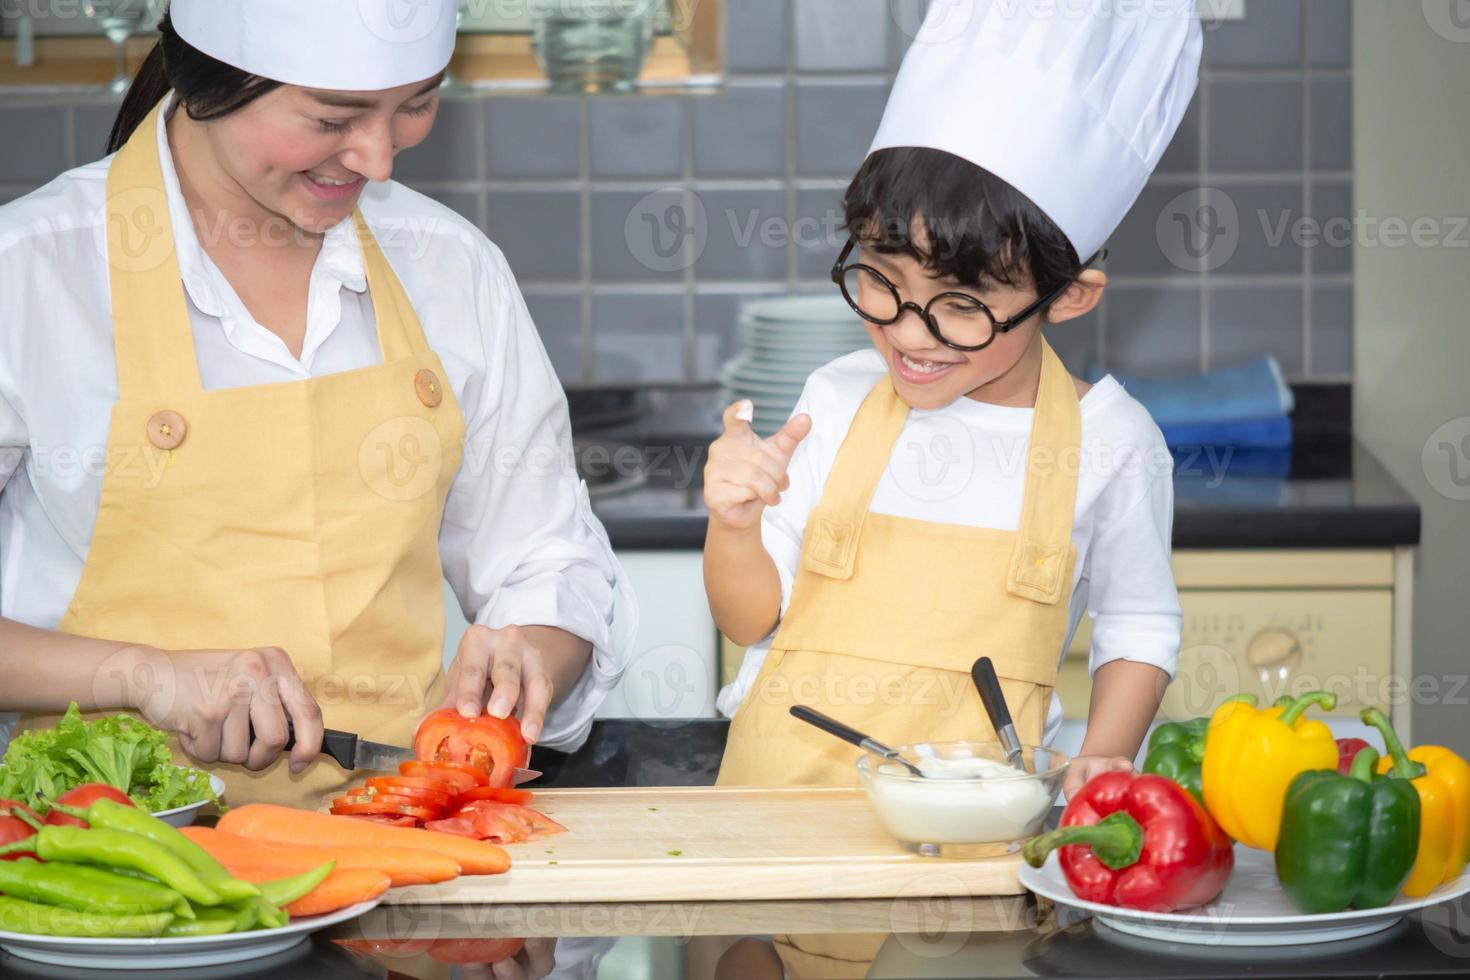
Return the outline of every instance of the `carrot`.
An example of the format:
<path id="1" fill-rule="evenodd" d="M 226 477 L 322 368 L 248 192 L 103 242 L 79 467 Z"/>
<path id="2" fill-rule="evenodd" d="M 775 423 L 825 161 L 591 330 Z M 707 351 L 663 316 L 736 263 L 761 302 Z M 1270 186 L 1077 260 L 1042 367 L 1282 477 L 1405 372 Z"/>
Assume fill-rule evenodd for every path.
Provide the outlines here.
<path id="1" fill-rule="evenodd" d="M 388 874 L 393 886 L 433 883 L 449 880 L 459 875 L 461 866 L 451 858 L 422 850 L 393 847 L 327 846 L 295 845 L 249 839 L 213 828 L 192 825 L 181 830 L 223 864 L 236 860 L 251 863 L 271 862 L 280 857 L 299 857 L 308 869 L 329 860 L 336 861 L 336 869 L 370 869 Z"/>
<path id="2" fill-rule="evenodd" d="M 456 860 L 464 874 L 498 874 L 509 870 L 510 858 L 507 852 L 494 844 L 415 828 L 395 827 L 278 805 L 256 803 L 233 808 L 218 821 L 218 829 L 252 839 L 297 845 L 406 848 L 433 852 Z"/>
<path id="3" fill-rule="evenodd" d="M 293 916 L 309 916 L 333 911 L 376 898 L 384 893 L 390 886 L 389 875 L 369 869 L 354 868 L 350 869 L 335 869 L 311 892 L 286 906 L 286 911 Z M 235 877 L 256 884 L 288 876 L 311 868 L 303 863 L 290 862 L 290 871 L 285 863 L 254 864 L 221 861 L 227 871 Z"/>

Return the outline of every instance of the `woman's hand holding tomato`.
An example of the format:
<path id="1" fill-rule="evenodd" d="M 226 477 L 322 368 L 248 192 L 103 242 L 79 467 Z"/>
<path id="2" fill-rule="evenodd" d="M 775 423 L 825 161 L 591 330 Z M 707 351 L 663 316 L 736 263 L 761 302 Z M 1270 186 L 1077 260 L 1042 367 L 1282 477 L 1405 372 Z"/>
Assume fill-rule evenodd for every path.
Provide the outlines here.
<path id="1" fill-rule="evenodd" d="M 495 629 L 473 624 L 465 633 L 447 673 L 446 693 L 439 707 L 453 709 L 466 719 L 474 719 L 486 714 L 498 719 L 507 719 L 519 708 L 519 733 L 526 742 L 534 744 L 539 737 L 554 693 L 554 684 L 547 670 L 541 653 L 530 641 L 525 631 L 516 626 Z"/>

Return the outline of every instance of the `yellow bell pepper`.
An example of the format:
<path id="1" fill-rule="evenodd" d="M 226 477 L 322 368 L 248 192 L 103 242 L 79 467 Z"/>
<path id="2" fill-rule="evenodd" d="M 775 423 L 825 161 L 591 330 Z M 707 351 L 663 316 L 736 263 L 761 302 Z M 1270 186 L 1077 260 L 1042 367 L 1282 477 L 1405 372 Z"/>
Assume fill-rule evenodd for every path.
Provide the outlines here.
<path id="1" fill-rule="evenodd" d="M 1418 746 L 1406 752 L 1388 720 L 1377 708 L 1363 710 L 1361 717 L 1364 722 L 1377 728 L 1383 736 L 1388 751 L 1379 763 L 1377 771 L 1410 781 L 1420 798 L 1421 816 L 1418 854 L 1403 889 L 1403 895 L 1412 898 L 1424 897 L 1443 884 L 1460 877 L 1470 859 L 1470 764 L 1447 748 L 1436 746 Z"/>
<path id="2" fill-rule="evenodd" d="M 1227 702 L 1215 710 L 1207 730 L 1202 768 L 1202 787 L 1206 808 L 1229 835 L 1244 845 L 1273 852 L 1276 846 L 1287 788 L 1298 773 L 1315 769 L 1336 770 L 1338 751 L 1332 732 L 1325 723 L 1301 717 L 1312 704 L 1331 711 L 1336 699 L 1327 692 L 1311 692 L 1282 705 L 1258 709 L 1253 700 Z"/>

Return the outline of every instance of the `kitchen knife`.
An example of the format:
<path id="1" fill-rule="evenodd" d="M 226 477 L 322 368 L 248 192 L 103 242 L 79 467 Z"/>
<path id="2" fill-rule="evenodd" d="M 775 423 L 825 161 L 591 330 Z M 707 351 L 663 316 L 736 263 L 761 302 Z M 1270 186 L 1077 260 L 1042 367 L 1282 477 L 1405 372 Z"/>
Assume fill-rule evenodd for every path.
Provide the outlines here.
<path id="1" fill-rule="evenodd" d="M 331 757 L 345 770 L 397 771 L 400 763 L 415 759 L 414 749 L 375 742 L 359 738 L 358 734 L 325 728 L 321 753 Z M 513 778 L 513 785 L 519 785 L 543 775 L 538 771 L 518 767 Z M 282 751 L 289 750 L 295 743 L 294 725 L 288 717 L 288 737 Z M 255 736 L 252 724 L 249 736 L 253 742 Z"/>

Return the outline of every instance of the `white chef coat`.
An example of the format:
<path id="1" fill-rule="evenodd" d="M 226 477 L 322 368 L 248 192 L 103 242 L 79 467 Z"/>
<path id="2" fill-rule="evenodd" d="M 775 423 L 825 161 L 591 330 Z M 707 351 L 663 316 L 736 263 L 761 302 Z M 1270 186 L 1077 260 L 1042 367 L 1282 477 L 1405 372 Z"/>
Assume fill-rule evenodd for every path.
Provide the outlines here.
<path id="1" fill-rule="evenodd" d="M 1060 664 L 1084 610 L 1094 619 L 1088 672 L 1118 658 L 1151 664 L 1173 676 L 1179 651 L 1182 614 L 1170 562 L 1173 506 L 1172 461 L 1160 431 L 1144 408 L 1109 375 L 1081 398 L 1081 455 L 1072 539 L 1076 549 L 1067 637 L 1058 653 Z M 936 410 L 911 410 L 870 506 L 873 512 L 932 522 L 1009 530 L 1018 528 L 1033 410 L 962 399 Z M 819 501 L 840 446 L 863 400 L 888 369 L 880 354 L 870 349 L 840 357 L 812 374 L 794 411 L 811 415 L 814 427 L 790 460 L 790 485 L 777 505 L 762 512 L 762 540 L 780 575 L 784 616 L 800 559 L 803 530 L 809 513 Z M 748 649 L 735 681 L 721 691 L 716 705 L 731 717 L 752 686 L 775 634 Z M 1044 729 L 1044 743 L 1050 744 L 1064 720 L 1060 701 L 1054 693 Z M 994 659 L 1004 659 L 1004 650 L 989 652 Z M 977 650 L 983 653 L 984 637 L 976 637 Z"/>
<path id="2" fill-rule="evenodd" d="M 557 626 L 593 642 L 592 664 L 546 719 L 540 744 L 567 750 L 581 746 L 598 706 L 619 680 L 629 650 L 611 635 L 615 596 L 623 597 L 617 614 L 625 625 L 636 620 L 629 586 L 574 468 L 566 400 L 504 256 L 478 229 L 446 207 L 398 183 L 370 183 L 360 201 L 361 210 L 420 318 L 428 344 L 441 358 L 467 422 L 464 461 L 451 486 L 438 542 L 445 574 L 469 621 L 495 628 L 513 625 Z M 102 220 L 109 158 L 64 173 L 40 190 L 0 208 L 0 527 L 0 615 L 39 627 L 56 629 L 78 585 L 98 511 L 111 408 L 119 397 Z M 160 113 L 157 135 L 174 235 L 203 386 L 208 389 L 297 381 L 377 364 L 382 360 L 361 251 L 348 219 L 328 232 L 311 273 L 304 346 L 298 360 L 278 336 L 254 320 L 201 244 L 184 205 Z"/>

